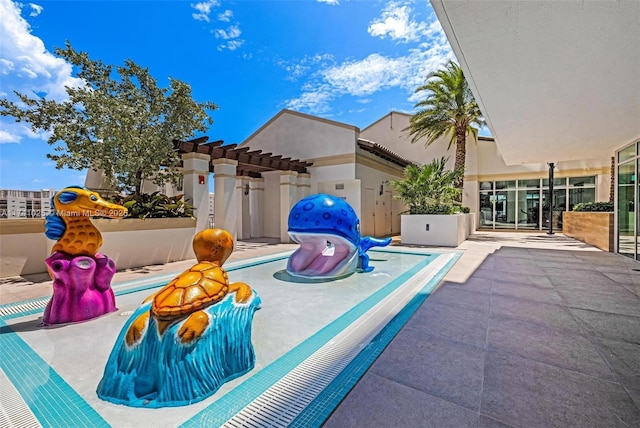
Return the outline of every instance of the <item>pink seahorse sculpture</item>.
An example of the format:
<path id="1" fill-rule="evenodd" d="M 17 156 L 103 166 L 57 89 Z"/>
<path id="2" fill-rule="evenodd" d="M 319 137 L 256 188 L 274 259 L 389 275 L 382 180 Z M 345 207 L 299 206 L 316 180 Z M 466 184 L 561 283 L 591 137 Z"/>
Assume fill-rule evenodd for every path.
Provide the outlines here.
<path id="1" fill-rule="evenodd" d="M 58 239 L 46 261 L 53 280 L 53 294 L 45 310 L 43 318 L 44 324 L 58 324 L 88 320 L 116 310 L 115 298 L 111 285 L 111 281 L 116 271 L 115 263 L 106 256 L 98 253 L 102 240 L 101 234 L 91 221 L 90 216 L 117 218 L 123 217 L 127 211 L 125 207 L 107 202 L 96 193 L 82 187 L 68 187 L 55 194 L 52 200 L 56 212 L 46 218 L 46 234 L 49 239 Z"/>

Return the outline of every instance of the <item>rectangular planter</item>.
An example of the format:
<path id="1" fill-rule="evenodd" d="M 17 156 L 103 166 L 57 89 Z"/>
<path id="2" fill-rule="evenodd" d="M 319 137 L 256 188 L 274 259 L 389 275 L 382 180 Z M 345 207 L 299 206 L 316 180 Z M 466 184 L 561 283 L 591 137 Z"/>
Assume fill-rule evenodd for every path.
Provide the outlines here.
<path id="1" fill-rule="evenodd" d="M 401 240 L 402 244 L 408 244 L 432 246 L 437 246 L 456 247 L 462 243 L 468 235 L 469 221 L 467 215 L 463 214 L 445 215 L 401 215 Z"/>
<path id="2" fill-rule="evenodd" d="M 123 219 L 119 220 L 105 219 L 92 219 L 93 224 L 100 230 L 104 242 L 99 252 L 113 259 L 118 270 L 195 258 L 192 249 L 192 239 L 196 232 L 196 220 L 189 218 L 164 218 L 160 219 Z M 45 235 L 44 219 L 2 219 L 0 223 L 0 277 L 18 276 L 46 272 L 45 260 L 50 254 L 54 241 L 47 239 Z"/>
<path id="3" fill-rule="evenodd" d="M 612 252 L 614 249 L 614 212 L 577 212 L 569 211 L 563 213 L 563 227 L 562 231 L 565 235 L 576 239 L 605 251 Z"/>

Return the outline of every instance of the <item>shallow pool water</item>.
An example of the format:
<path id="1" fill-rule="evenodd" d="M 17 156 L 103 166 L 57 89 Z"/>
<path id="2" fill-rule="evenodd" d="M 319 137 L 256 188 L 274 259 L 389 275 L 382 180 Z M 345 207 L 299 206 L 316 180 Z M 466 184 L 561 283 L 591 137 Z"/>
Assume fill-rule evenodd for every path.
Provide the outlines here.
<path id="1" fill-rule="evenodd" d="M 101 401 L 95 391 L 114 343 L 124 323 L 142 300 L 167 282 L 165 277 L 138 283 L 132 282 L 113 285 L 118 311 L 83 323 L 42 328 L 42 311 L 28 309 L 0 318 L 0 378 L 11 385 L 19 396 L 13 398 L 16 407 L 26 406 L 32 417 L 44 426 L 144 426 L 173 427 L 182 425 L 205 426 L 220 426 L 259 397 L 292 370 L 327 344 L 374 312 L 379 316 L 383 313 L 391 320 L 411 303 L 415 306 L 416 296 L 425 298 L 459 256 L 455 253 L 435 253 L 423 251 L 395 251 L 389 250 L 370 251 L 371 264 L 376 270 L 368 273 L 355 273 L 347 277 L 328 282 L 300 281 L 288 276 L 285 269 L 289 253 L 241 261 L 225 265 L 231 282 L 242 281 L 253 287 L 262 299 L 262 307 L 254 315 L 252 335 L 256 358 L 255 368 L 251 372 L 224 385 L 212 396 L 199 403 L 177 408 L 147 409 L 133 408 Z M 388 299 L 399 299 L 401 292 L 407 295 L 393 305 L 395 313 L 381 305 Z M 319 424 L 327 409 L 308 415 Z M 335 399 L 322 406 L 336 405 Z M 329 379 L 325 388 L 330 388 L 333 381 Z M 9 409 L 7 418 L 17 411 Z"/>

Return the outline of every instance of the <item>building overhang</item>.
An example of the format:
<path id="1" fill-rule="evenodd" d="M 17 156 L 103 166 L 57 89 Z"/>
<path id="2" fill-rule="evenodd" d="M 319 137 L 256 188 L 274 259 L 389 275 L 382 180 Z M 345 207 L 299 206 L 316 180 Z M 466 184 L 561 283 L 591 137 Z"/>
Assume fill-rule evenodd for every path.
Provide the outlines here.
<path id="1" fill-rule="evenodd" d="M 539 1 L 482 1 L 430 0 L 507 165 L 608 158 L 619 148 L 640 138 L 640 1 L 596 1 L 574 2 Z"/>

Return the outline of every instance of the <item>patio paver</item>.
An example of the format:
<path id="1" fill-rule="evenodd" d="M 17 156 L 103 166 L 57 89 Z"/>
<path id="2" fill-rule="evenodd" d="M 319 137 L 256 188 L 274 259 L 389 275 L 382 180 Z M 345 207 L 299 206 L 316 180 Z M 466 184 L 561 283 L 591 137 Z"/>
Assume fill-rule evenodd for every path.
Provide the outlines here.
<path id="1" fill-rule="evenodd" d="M 436 291 L 424 303 L 326 422 L 327 427 L 355 426 L 400 427 L 425 426 L 452 427 L 640 427 L 640 300 L 637 293 L 640 287 L 640 264 L 617 254 L 607 253 L 561 235 L 478 232 L 458 248 L 465 252 Z M 399 403 L 406 395 L 404 387 L 412 391 L 409 403 Z M 452 410 L 465 407 L 464 417 Z M 388 399 L 383 410 L 374 407 Z"/>

